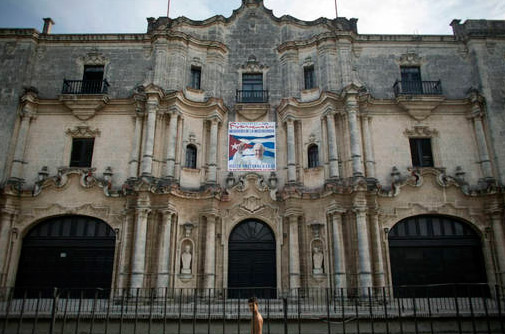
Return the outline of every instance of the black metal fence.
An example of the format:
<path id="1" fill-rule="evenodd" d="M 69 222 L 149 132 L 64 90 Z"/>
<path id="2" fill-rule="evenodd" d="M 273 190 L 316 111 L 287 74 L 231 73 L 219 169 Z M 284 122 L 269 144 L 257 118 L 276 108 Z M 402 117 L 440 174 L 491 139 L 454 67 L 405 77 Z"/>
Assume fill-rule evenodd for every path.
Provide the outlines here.
<path id="1" fill-rule="evenodd" d="M 236 93 L 236 102 L 239 103 L 267 103 L 269 98 L 269 95 L 268 90 L 237 90 Z"/>
<path id="2" fill-rule="evenodd" d="M 393 86 L 395 96 L 404 95 L 442 95 L 442 86 L 440 80 L 436 81 L 419 81 L 411 80 L 413 81 L 403 80 L 397 80 Z"/>
<path id="3" fill-rule="evenodd" d="M 62 94 L 108 94 L 109 83 L 105 80 L 70 80 L 64 79 L 62 90 Z"/>
<path id="4" fill-rule="evenodd" d="M 72 290 L 55 288 L 47 296 L 48 290 L 23 290 L 1 289 L 0 316 L 2 334 L 21 333 L 143 333 L 179 333 L 250 333 L 250 312 L 247 301 L 251 295 L 260 295 L 267 289 L 158 289 Z M 259 309 L 264 319 L 263 333 L 330 333 L 504 333 L 503 301 L 503 289 L 497 286 L 491 288 L 487 285 L 444 285 L 447 291 L 454 291 L 452 296 L 436 297 L 429 294 L 442 286 L 406 287 L 346 289 L 297 289 L 266 294 L 277 298 L 259 298 Z M 403 292 L 404 298 L 395 297 L 403 289 L 410 292 Z M 415 295 L 420 289 L 424 289 L 422 298 Z"/>

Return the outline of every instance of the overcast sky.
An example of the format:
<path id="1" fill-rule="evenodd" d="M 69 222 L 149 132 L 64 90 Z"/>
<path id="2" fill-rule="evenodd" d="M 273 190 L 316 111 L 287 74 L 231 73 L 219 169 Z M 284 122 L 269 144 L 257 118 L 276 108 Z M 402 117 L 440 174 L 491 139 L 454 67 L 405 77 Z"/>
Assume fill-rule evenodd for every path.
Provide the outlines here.
<path id="1" fill-rule="evenodd" d="M 20 27 L 42 29 L 42 17 L 50 17 L 57 23 L 53 28 L 52 33 L 144 33 L 147 27 L 146 17 L 166 16 L 168 0 L 0 0 L 0 27 Z M 449 24 L 454 19 L 494 19 L 505 20 L 505 0 L 347 0 L 337 0 L 339 17 L 358 18 L 358 32 L 364 34 L 453 34 Z M 305 20 L 313 20 L 322 16 L 334 18 L 335 14 L 334 0 L 264 0 L 265 6 L 273 11 L 276 16 L 287 14 Z M 240 6 L 242 0 L 171 0 L 170 17 L 186 16 L 191 19 L 200 20 L 219 14 L 229 17 L 234 9 Z"/>

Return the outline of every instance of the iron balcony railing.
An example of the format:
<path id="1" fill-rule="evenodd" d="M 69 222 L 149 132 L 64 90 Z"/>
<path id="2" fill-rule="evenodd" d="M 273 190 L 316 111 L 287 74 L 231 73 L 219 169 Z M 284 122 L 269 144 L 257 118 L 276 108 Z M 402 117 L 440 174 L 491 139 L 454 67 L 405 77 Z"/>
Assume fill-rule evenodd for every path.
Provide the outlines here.
<path id="1" fill-rule="evenodd" d="M 108 94 L 109 83 L 105 80 L 70 80 L 64 79 L 62 90 L 62 94 Z"/>
<path id="2" fill-rule="evenodd" d="M 440 80 L 436 81 L 415 81 L 397 80 L 393 86 L 395 96 L 404 95 L 442 95 L 442 88 Z"/>
<path id="3" fill-rule="evenodd" d="M 159 333 L 250 333 L 251 312 L 248 306 L 248 299 L 252 296 L 258 296 L 260 312 L 264 318 L 263 334 L 336 333 L 454 333 L 482 333 L 505 333 L 503 287 L 484 284 L 462 285 L 464 284 L 405 287 L 343 288 L 334 289 L 320 288 L 305 288 L 286 290 L 263 288 L 217 289 L 174 289 L 170 288 L 148 289 L 133 288 L 127 289 L 93 289 L 83 290 L 61 289 L 26 290 L 6 288 L 0 290 L 0 333 L 108 333 L 112 334 L 131 333 Z"/>
<path id="4" fill-rule="evenodd" d="M 236 102 L 239 103 L 267 103 L 269 98 L 269 95 L 268 90 L 237 90 L 236 93 Z"/>

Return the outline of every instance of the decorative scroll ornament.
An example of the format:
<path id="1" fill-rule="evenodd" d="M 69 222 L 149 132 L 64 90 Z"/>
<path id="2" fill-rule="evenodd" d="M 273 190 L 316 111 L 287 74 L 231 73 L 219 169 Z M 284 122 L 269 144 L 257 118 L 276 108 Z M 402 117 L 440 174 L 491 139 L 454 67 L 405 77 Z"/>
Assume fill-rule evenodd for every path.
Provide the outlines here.
<path id="1" fill-rule="evenodd" d="M 422 64 L 423 60 L 420 56 L 415 53 L 411 52 L 407 52 L 409 53 L 404 54 L 399 58 L 398 63 L 402 66 L 419 66 Z"/>
<path id="2" fill-rule="evenodd" d="M 81 125 L 77 126 L 72 129 L 69 128 L 65 133 L 70 136 L 74 138 L 94 138 L 100 136 L 101 133 L 99 129 L 91 129 L 89 126 L 85 125 Z"/>
<path id="3" fill-rule="evenodd" d="M 431 129 L 427 126 L 419 125 L 415 125 L 414 127 L 405 130 L 404 133 L 407 137 L 434 137 L 438 136 L 438 131 L 435 129 Z"/>
<path id="4" fill-rule="evenodd" d="M 246 73 L 263 72 L 268 71 L 269 67 L 263 64 L 259 63 L 254 55 L 250 55 L 246 63 L 240 66 L 241 71 Z"/>

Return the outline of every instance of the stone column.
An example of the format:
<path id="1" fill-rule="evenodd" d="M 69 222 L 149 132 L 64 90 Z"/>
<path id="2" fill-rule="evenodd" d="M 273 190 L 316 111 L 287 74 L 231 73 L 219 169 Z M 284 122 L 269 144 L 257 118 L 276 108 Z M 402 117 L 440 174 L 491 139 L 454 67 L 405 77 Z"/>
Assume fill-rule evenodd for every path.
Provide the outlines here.
<path id="1" fill-rule="evenodd" d="M 334 41 L 327 41 L 329 42 L 324 42 L 317 47 L 320 61 L 321 59 L 320 74 L 321 79 L 320 82 L 320 86 L 322 90 L 328 90 L 334 92 L 338 90 L 338 85 L 337 80 L 339 77 L 337 70 L 335 68 L 338 63 L 337 52 Z"/>
<path id="2" fill-rule="evenodd" d="M 346 294 L 347 281 L 346 278 L 346 267 L 345 250 L 342 226 L 343 228 L 342 213 L 343 212 L 335 211 L 331 213 L 332 227 L 333 253 L 334 286 L 336 290 L 340 293 L 340 289 L 343 289 L 343 293 Z"/>
<path id="3" fill-rule="evenodd" d="M 130 283 L 132 288 L 141 288 L 143 287 L 145 271 L 146 246 L 147 236 L 147 226 L 148 216 L 151 211 L 147 208 L 137 208 L 137 217 L 135 225 L 134 237 L 133 252 L 131 270 L 132 270 Z"/>
<path id="4" fill-rule="evenodd" d="M 289 269 L 290 289 L 295 289 L 300 288 L 300 254 L 299 250 L 298 229 L 298 216 L 293 214 L 288 217 L 289 221 Z"/>
<path id="5" fill-rule="evenodd" d="M 365 168 L 366 176 L 367 178 L 374 179 L 376 178 L 375 169 L 375 164 L 372 145 L 371 134 L 369 128 L 369 123 L 370 117 L 366 116 L 362 116 L 362 126 L 364 141 Z"/>
<path id="6" fill-rule="evenodd" d="M 481 112 L 481 108 L 478 104 L 474 104 L 472 108 L 472 112 L 471 117 L 473 120 L 478 150 L 481 169 L 483 175 L 485 179 L 493 179 L 493 173 L 490 159 L 489 152 L 486 140 L 483 123 L 483 113 Z"/>
<path id="7" fill-rule="evenodd" d="M 147 125 L 145 131 L 145 137 L 143 149 L 142 170 L 142 176 L 148 175 L 149 177 L 152 173 L 153 158 L 156 121 L 156 117 L 158 106 L 159 100 L 151 98 L 147 102 Z"/>
<path id="8" fill-rule="evenodd" d="M 341 69 L 340 70 L 342 83 L 342 87 L 346 86 L 352 82 L 352 78 L 351 74 L 352 72 L 352 68 L 351 64 L 352 64 L 351 50 L 352 46 L 350 42 L 342 39 L 343 40 L 339 40 L 338 46 L 339 60 Z"/>
<path id="9" fill-rule="evenodd" d="M 208 170 L 208 174 L 207 183 L 216 183 L 217 179 L 217 157 L 218 135 L 218 124 L 219 120 L 214 116 L 210 121 L 211 122 L 210 137 L 209 153 Z"/>
<path id="10" fill-rule="evenodd" d="M 362 146 L 361 133 L 357 118 L 358 108 L 357 98 L 356 94 L 347 94 L 345 102 L 345 109 L 348 115 L 350 135 L 351 147 L 351 152 L 353 171 L 353 176 L 356 177 L 363 176 Z"/>
<path id="11" fill-rule="evenodd" d="M 338 150 L 336 140 L 336 133 L 334 115 L 333 111 L 328 111 L 326 115 L 327 122 L 328 138 L 329 161 L 330 165 L 330 178 L 337 179 L 339 178 L 338 157 Z"/>
<path id="12" fill-rule="evenodd" d="M 1 212 L 0 229 L 0 246 L 1 244 L 0 251 L 0 284 L 4 284 L 7 276 L 8 269 L 6 264 L 7 262 L 7 258 L 9 250 L 9 238 L 13 216 L 11 212 L 3 208 Z"/>
<path id="13" fill-rule="evenodd" d="M 206 83 L 205 88 L 207 92 L 207 89 L 212 96 L 217 97 L 221 96 L 223 81 L 223 70 L 224 56 L 220 52 L 216 51 L 209 51 L 206 60 L 207 65 L 206 68 L 208 72 L 208 79 L 203 80 L 201 81 Z M 202 73 L 204 79 L 206 75 Z"/>
<path id="14" fill-rule="evenodd" d="M 280 57 L 282 76 L 284 84 L 283 87 L 284 96 L 289 97 L 298 96 L 300 91 L 298 83 L 299 83 L 299 75 L 300 71 L 298 63 L 298 55 L 297 51 L 293 50 L 287 50 Z"/>
<path id="15" fill-rule="evenodd" d="M 167 40 L 163 38 L 160 38 L 154 42 L 154 70 L 153 83 L 158 86 L 163 88 L 167 88 L 168 84 L 169 77 L 168 56 L 168 47 Z"/>
<path id="16" fill-rule="evenodd" d="M 381 239 L 381 229 L 380 229 L 378 213 L 376 212 L 372 212 L 370 219 L 373 235 L 373 257 L 374 261 L 375 287 L 385 287 L 385 274 L 383 256 L 383 249 Z"/>
<path id="17" fill-rule="evenodd" d="M 133 142 L 133 148 L 130 155 L 129 168 L 129 177 L 130 179 L 138 177 L 139 154 L 141 139 L 142 125 L 143 115 L 141 112 L 137 111 L 135 118 L 135 126 Z"/>
<path id="18" fill-rule="evenodd" d="M 166 158 L 165 173 L 165 177 L 169 179 L 173 179 L 175 174 L 175 163 L 177 139 L 178 121 L 179 116 L 177 110 L 173 110 L 170 116 L 168 139 L 166 149 L 166 154 L 167 160 Z"/>
<path id="19" fill-rule="evenodd" d="M 126 264 L 130 261 L 128 253 L 129 245 L 128 235 L 129 235 L 132 230 L 131 236 L 135 234 L 131 227 L 135 224 L 135 214 L 130 212 L 126 213 L 126 214 L 124 227 L 120 230 L 120 235 L 121 239 L 120 242 L 119 259 L 117 281 L 117 288 L 122 289 L 127 289 L 126 283 L 130 275 L 129 269 Z"/>
<path id="20" fill-rule="evenodd" d="M 170 260 L 171 238 L 172 218 L 174 213 L 169 210 L 162 210 L 162 221 L 158 235 L 160 239 L 159 238 L 158 255 L 158 271 L 157 284 L 158 292 L 161 292 L 162 289 L 169 287 L 170 273 Z"/>
<path id="21" fill-rule="evenodd" d="M 167 85 L 169 90 L 173 90 L 178 91 L 182 89 L 186 81 L 185 79 L 189 77 L 186 72 L 190 70 L 186 64 L 187 52 L 187 46 L 183 41 L 173 40 L 169 41 L 168 49 L 171 51 L 168 54 L 169 59 L 169 63 L 168 74 L 167 78 L 169 78 Z"/>
<path id="22" fill-rule="evenodd" d="M 215 241 L 216 235 L 216 216 L 212 214 L 206 215 L 207 225 L 206 231 L 205 250 L 205 262 L 204 269 L 205 289 L 215 289 L 215 251 L 216 245 Z"/>
<path id="23" fill-rule="evenodd" d="M 287 128 L 287 152 L 288 174 L 288 183 L 296 183 L 296 168 L 295 149 L 296 151 L 295 138 L 294 121 L 291 117 L 286 120 Z"/>
<path id="24" fill-rule="evenodd" d="M 367 289 L 368 287 L 372 287 L 371 266 L 369 245 L 369 241 L 367 219 L 366 208 L 359 207 L 354 209 L 356 217 L 356 225 L 358 248 L 358 283 L 362 296 L 366 296 L 368 294 Z"/>
<path id="25" fill-rule="evenodd" d="M 28 136 L 31 119 L 35 116 L 26 106 L 20 114 L 21 120 L 16 143 L 13 162 L 11 172 L 11 179 L 18 180 L 23 180 L 23 169 L 25 154 L 26 143 Z"/>
<path id="26" fill-rule="evenodd" d="M 496 253 L 497 265 L 498 273 L 497 274 L 498 284 L 505 284 L 505 237 L 503 225 L 504 224 L 503 217 L 503 212 L 497 210 L 490 213 L 491 220 L 492 224 L 493 235 L 494 247 Z"/>

